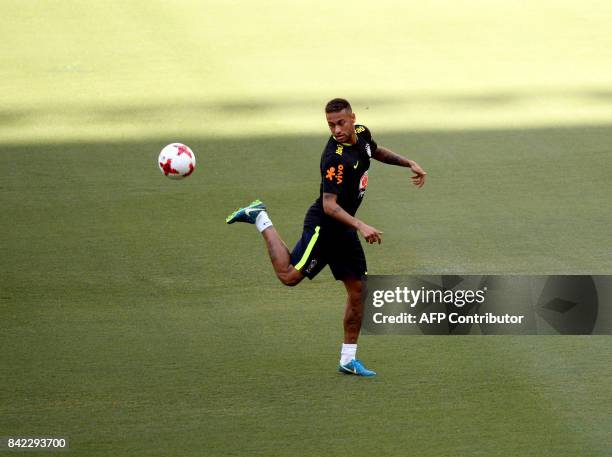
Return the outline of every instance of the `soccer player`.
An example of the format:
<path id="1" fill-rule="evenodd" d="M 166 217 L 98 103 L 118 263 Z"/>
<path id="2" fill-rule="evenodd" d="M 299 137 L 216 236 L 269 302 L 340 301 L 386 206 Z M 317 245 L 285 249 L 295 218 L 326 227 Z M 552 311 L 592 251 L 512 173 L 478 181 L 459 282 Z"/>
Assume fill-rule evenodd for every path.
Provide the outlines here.
<path id="1" fill-rule="evenodd" d="M 344 337 L 338 371 L 359 376 L 375 376 L 375 372 L 366 368 L 356 357 L 357 343 L 361 327 L 363 311 L 362 294 L 362 281 L 367 272 L 365 255 L 357 234 L 358 231 L 369 244 L 382 243 L 381 231 L 354 217 L 366 191 L 371 158 L 384 163 L 409 168 L 414 174 L 411 179 L 419 189 L 425 184 L 426 172 L 415 162 L 377 145 L 367 127 L 355 124 L 356 117 L 348 101 L 337 97 L 326 104 L 325 111 L 328 125 L 332 135 L 325 146 L 320 163 L 321 181 L 319 197 L 309 209 L 306 214 L 301 238 L 290 252 L 273 225 L 266 211 L 266 206 L 258 200 L 243 208 L 239 209 L 225 219 L 227 223 L 244 222 L 255 224 L 265 240 L 272 264 L 279 281 L 288 286 L 295 286 L 306 277 L 313 279 L 326 265 L 330 266 L 334 278 L 343 282 L 348 295 L 344 316 Z"/>

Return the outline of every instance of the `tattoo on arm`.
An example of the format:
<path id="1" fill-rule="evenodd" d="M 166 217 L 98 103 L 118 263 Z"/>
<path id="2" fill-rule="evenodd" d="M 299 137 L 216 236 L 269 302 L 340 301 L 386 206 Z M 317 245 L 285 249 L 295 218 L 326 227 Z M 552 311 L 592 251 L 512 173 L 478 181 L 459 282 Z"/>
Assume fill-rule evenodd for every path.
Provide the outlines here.
<path id="1" fill-rule="evenodd" d="M 392 165 L 405 166 L 409 167 L 410 165 L 407 159 L 385 148 L 378 147 L 373 156 L 373 158 L 381 162 Z"/>
<path id="2" fill-rule="evenodd" d="M 387 156 L 386 163 L 388 164 L 397 165 L 401 164 L 401 158 L 395 154 L 391 153 L 388 153 Z"/>
<path id="3" fill-rule="evenodd" d="M 352 216 L 343 209 L 337 202 L 338 196 L 335 194 L 327 193 L 323 192 L 324 206 L 324 211 L 327 215 L 348 226 L 357 229 L 359 226 L 359 221 Z"/>
<path id="4" fill-rule="evenodd" d="M 326 200 L 330 203 L 336 203 L 337 199 L 337 195 L 335 194 L 327 193 L 323 193 L 323 197 L 325 201 Z M 340 206 L 336 204 L 337 205 L 330 210 L 331 214 L 335 214 L 342 210 Z"/>

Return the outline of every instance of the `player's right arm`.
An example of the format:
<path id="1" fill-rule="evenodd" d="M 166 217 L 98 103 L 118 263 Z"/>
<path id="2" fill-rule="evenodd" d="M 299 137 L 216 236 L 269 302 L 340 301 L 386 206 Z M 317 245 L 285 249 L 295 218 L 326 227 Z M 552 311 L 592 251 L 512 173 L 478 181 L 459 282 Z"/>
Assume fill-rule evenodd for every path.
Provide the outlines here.
<path id="1" fill-rule="evenodd" d="M 359 231 L 368 243 L 372 244 L 376 242 L 379 244 L 383 241 L 381 236 L 383 232 L 373 227 L 368 225 L 346 212 L 337 202 L 337 194 L 323 192 L 323 207 L 325 214 L 337 220 L 342 223 Z"/>

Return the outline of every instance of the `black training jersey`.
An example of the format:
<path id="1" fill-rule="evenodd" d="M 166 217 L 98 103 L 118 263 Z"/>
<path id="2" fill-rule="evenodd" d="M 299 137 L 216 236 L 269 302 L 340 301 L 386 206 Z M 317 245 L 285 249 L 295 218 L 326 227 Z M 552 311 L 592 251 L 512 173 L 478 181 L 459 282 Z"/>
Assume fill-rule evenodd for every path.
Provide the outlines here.
<path id="1" fill-rule="evenodd" d="M 323 210 L 322 198 L 323 192 L 337 194 L 337 203 L 352 216 L 356 214 L 365 193 L 368 182 L 368 171 L 372 154 L 377 150 L 377 144 L 373 139 L 368 128 L 362 125 L 356 125 L 355 130 L 357 137 L 357 144 L 340 143 L 331 135 L 322 154 L 320 166 L 321 176 L 320 196 L 307 212 L 304 224 L 312 226 L 325 226 L 331 228 L 350 229 L 340 222 L 326 215 Z"/>

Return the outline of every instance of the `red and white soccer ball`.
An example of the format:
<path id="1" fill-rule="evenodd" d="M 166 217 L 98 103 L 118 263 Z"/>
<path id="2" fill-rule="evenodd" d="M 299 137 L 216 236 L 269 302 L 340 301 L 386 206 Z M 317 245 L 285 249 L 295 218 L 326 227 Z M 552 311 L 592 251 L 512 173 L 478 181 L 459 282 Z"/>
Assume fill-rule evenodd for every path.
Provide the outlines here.
<path id="1" fill-rule="evenodd" d="M 173 179 L 182 179 L 191 175 L 195 169 L 196 161 L 195 155 L 189 147 L 180 143 L 171 143 L 163 148 L 160 153 L 158 162 L 161 172 L 167 177 Z"/>

